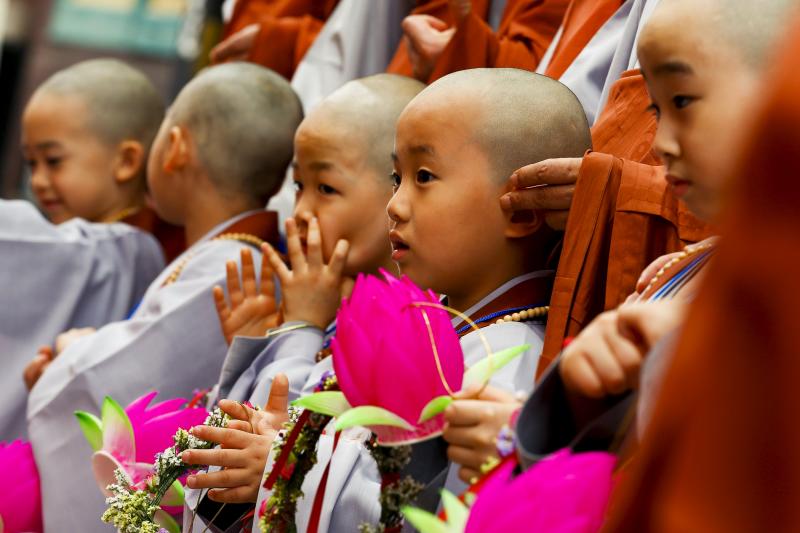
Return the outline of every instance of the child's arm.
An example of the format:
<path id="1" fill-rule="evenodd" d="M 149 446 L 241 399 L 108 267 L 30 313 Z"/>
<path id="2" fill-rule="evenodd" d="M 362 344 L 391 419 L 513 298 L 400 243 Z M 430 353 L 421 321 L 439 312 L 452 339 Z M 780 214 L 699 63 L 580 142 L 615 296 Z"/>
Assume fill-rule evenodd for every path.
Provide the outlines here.
<path id="1" fill-rule="evenodd" d="M 197 437 L 221 445 L 221 447 L 209 450 L 188 450 L 183 452 L 182 459 L 187 464 L 222 467 L 222 470 L 191 475 L 187 479 L 187 487 L 194 489 L 209 488 L 208 497 L 214 501 L 224 503 L 236 503 L 255 502 L 257 497 L 270 448 L 275 437 L 282 426 L 288 419 L 288 381 L 285 375 L 278 375 L 273 382 L 268 401 L 263 410 L 255 410 L 236 402 L 224 400 L 220 402 L 220 408 L 233 418 L 228 428 L 217 428 L 206 426 L 193 427 L 191 433 Z"/>
<path id="2" fill-rule="evenodd" d="M 214 286 L 213 293 L 221 328 L 229 346 L 235 336 L 255 337 L 264 335 L 268 329 L 276 327 L 281 322 L 275 296 L 275 285 L 273 279 L 273 273 L 266 256 L 262 256 L 260 287 L 256 278 L 252 253 L 249 248 L 241 248 L 241 285 L 236 263 L 230 260 L 226 265 L 226 282 L 230 304 L 226 300 L 222 287 Z"/>

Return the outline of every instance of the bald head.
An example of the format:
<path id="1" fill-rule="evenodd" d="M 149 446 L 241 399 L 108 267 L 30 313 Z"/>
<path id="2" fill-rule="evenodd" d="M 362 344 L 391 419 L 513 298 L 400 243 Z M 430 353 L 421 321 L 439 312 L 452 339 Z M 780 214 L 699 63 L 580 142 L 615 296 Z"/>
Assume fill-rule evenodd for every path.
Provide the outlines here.
<path id="1" fill-rule="evenodd" d="M 109 144 L 116 144 L 126 140 L 134 140 L 139 142 L 148 150 L 157 132 L 164 115 L 164 103 L 154 86 L 144 74 L 120 61 L 112 59 L 95 59 L 76 64 L 54 74 L 38 87 L 31 100 L 40 94 L 52 94 L 62 96 L 78 97 L 84 101 L 88 110 L 87 126 L 101 140 Z"/>
<path id="2" fill-rule="evenodd" d="M 388 176 L 391 170 L 391 155 L 393 147 L 396 123 L 399 116 L 408 103 L 426 86 L 420 82 L 408 77 L 390 74 L 378 74 L 372 76 L 348 82 L 321 102 L 307 117 L 307 122 L 317 124 L 322 123 L 332 126 L 356 142 L 363 148 L 367 164 L 382 177 Z"/>
<path id="3" fill-rule="evenodd" d="M 473 137 L 490 159 L 494 176 L 499 180 L 505 180 L 520 167 L 551 158 L 580 157 L 592 146 L 588 122 L 582 106 L 574 94 L 564 85 L 548 77 L 517 69 L 495 68 L 459 71 L 439 79 L 421 93 L 414 103 L 431 99 L 435 106 L 437 100 L 456 100 L 462 109 L 473 114 L 475 119 L 469 128 L 474 132 Z"/>
<path id="4" fill-rule="evenodd" d="M 188 130 L 197 147 L 202 166 L 212 181 L 219 189 L 262 201 L 266 200 L 282 183 L 286 169 L 292 158 L 294 133 L 302 118 L 302 109 L 298 97 L 284 78 L 270 70 L 250 63 L 228 63 L 207 69 L 194 78 L 179 94 L 170 110 L 169 119 L 172 124 L 183 126 Z"/>

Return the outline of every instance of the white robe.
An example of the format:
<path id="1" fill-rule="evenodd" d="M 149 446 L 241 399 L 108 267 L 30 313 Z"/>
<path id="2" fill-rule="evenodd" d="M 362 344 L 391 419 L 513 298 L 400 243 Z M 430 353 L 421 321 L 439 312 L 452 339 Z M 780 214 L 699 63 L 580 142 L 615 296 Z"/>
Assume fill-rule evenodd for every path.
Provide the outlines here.
<path id="1" fill-rule="evenodd" d="M 28 404 L 29 433 L 41 479 L 45 531 L 105 531 L 109 529 L 99 519 L 105 508 L 104 499 L 93 478 L 90 460 L 92 452 L 72 415 L 76 409 L 99 413 L 104 396 L 108 395 L 124 405 L 147 391 L 158 390 L 161 398 L 190 397 L 195 389 L 213 386 L 217 379 L 227 347 L 218 322 L 212 295 L 212 286 L 225 284 L 225 265 L 227 261 L 238 261 L 241 248 L 245 245 L 238 241 L 210 239 L 229 225 L 252 213 L 245 213 L 215 228 L 172 263 L 151 285 L 134 315 L 128 320 L 112 323 L 70 345 L 51 365 L 31 392 Z M 185 265 L 177 281 L 165 286 L 161 285 L 187 257 Z M 254 262 L 260 262 L 260 250 L 253 249 Z"/>
<path id="2" fill-rule="evenodd" d="M 3 280 L 3 288 L 0 292 L 0 358 L 3 370 L 0 376 L 0 441 L 26 437 L 25 407 L 27 394 L 22 377 L 24 369 L 42 345 L 52 345 L 58 334 L 75 327 L 99 327 L 109 322 L 124 319 L 141 298 L 149 284 L 164 267 L 164 259 L 159 245 L 151 235 L 124 224 L 93 224 L 77 218 L 57 226 L 51 223 L 29 202 L 0 200 L 0 276 Z"/>
<path id="3" fill-rule="evenodd" d="M 333 434 L 327 432 L 320 438 L 317 463 L 308 474 L 302 486 L 304 497 L 298 502 L 297 523 L 298 532 L 306 530 L 312 505 L 325 467 L 331 462 L 318 531 L 336 533 L 355 532 L 362 522 L 377 523 L 380 513 L 379 497 L 380 489 L 380 476 L 374 461 L 363 444 L 369 438 L 370 432 L 362 428 L 353 428 L 342 432 L 335 454 L 331 459 Z M 535 373 L 544 340 L 544 324 L 508 322 L 480 329 L 494 351 L 529 343 L 532 347 L 494 375 L 491 385 L 513 392 L 530 393 L 533 389 Z M 478 334 L 474 331 L 460 339 L 467 368 L 487 356 Z M 547 273 L 541 272 L 518 277 L 508 282 L 486 297 L 464 314 L 471 315 L 525 279 Z M 315 365 L 304 390 L 311 391 L 323 372 L 332 369 L 331 357 Z M 466 487 L 457 477 L 457 468 L 451 465 L 444 488 L 458 494 Z M 262 488 L 255 509 L 259 509 L 270 493 Z M 271 470 L 274 458 L 271 452 L 264 475 Z"/>
<path id="4" fill-rule="evenodd" d="M 302 103 L 306 113 L 310 112 L 320 101 L 349 81 L 385 71 L 395 51 L 402 36 L 401 22 L 413 6 L 413 2 L 406 0 L 385 0 L 375 1 L 353 0 L 341 0 L 304 56 L 293 75 L 291 83 Z M 271 199 L 268 208 L 278 212 L 282 221 L 290 216 L 294 207 L 295 191 L 290 170 L 280 192 Z"/>

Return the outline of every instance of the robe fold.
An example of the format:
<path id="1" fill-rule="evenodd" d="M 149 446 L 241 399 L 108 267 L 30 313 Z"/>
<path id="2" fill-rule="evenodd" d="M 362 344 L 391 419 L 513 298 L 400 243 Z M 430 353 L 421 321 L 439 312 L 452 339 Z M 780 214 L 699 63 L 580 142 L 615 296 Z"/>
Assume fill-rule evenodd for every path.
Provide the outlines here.
<path id="1" fill-rule="evenodd" d="M 615 308 L 634 290 L 639 274 L 656 258 L 708 237 L 711 233 L 710 227 L 693 216 L 685 205 L 674 197 L 664 177 L 663 167 L 653 166 L 657 159 L 651 150 L 656 128 L 654 116 L 647 108 L 649 101 L 641 74 L 631 71 L 624 74 L 611 91 L 608 104 L 592 131 L 595 152 L 586 154 L 580 169 L 555 280 L 545 343 L 538 373 L 539 377 L 560 352 L 564 339 L 573 336 L 602 311 Z"/>
<path id="2" fill-rule="evenodd" d="M 799 336 L 795 311 L 800 294 L 800 279 L 795 272 L 800 261 L 800 191 L 795 164 L 800 150 L 798 93 L 800 89 L 800 26 L 796 21 L 787 33 L 790 38 L 761 94 L 765 102 L 742 147 L 731 147 L 730 154 L 741 154 L 735 160 L 735 178 L 731 179 L 731 201 L 719 227 L 722 238 L 715 258 L 690 312 L 637 457 L 615 492 L 605 532 L 670 532 L 675 531 L 732 532 L 787 532 L 800 530 L 800 508 L 796 503 L 800 482 L 800 426 L 797 422 L 797 384 L 800 377 Z"/>
<path id="3" fill-rule="evenodd" d="M 238 240 L 216 239 L 222 234 L 243 233 L 254 235 L 275 245 L 278 239 L 276 214 L 264 211 L 252 211 L 238 216 L 216 227 L 172 263 L 153 281 L 137 309 L 130 319 L 106 325 L 93 334 L 76 340 L 56 358 L 31 391 L 28 401 L 28 429 L 41 480 L 45 529 L 49 531 L 95 531 L 104 528 L 99 519 L 105 508 L 104 499 L 93 477 L 90 460 L 92 452 L 73 416 L 75 409 L 99 413 L 105 396 L 109 395 L 123 405 L 151 390 L 157 390 L 162 398 L 191 397 L 197 388 L 212 387 L 217 380 L 226 350 L 212 295 L 212 287 L 225 285 L 225 265 L 227 261 L 238 261 L 241 248 L 248 245 Z M 260 261 L 260 250 L 253 249 L 254 262 Z"/>
<path id="4" fill-rule="evenodd" d="M 25 405 L 27 395 L 22 376 L 25 367 L 36 354 L 40 346 L 53 344 L 57 335 L 71 328 L 84 327 L 100 327 L 109 322 L 124 319 L 141 298 L 147 287 L 163 268 L 164 260 L 158 244 L 152 236 L 124 224 L 93 224 L 77 218 L 59 225 L 50 224 L 30 202 L 0 200 L 0 272 L 5 282 L 0 298 L 0 358 L 3 370 L 0 376 L 0 441 L 8 441 L 26 436 Z"/>
<path id="5" fill-rule="evenodd" d="M 437 61 L 428 83 L 456 71 L 475 68 L 492 67 L 500 68 L 505 67 L 534 71 L 551 42 L 560 25 L 569 0 L 508 0 L 498 30 L 493 29 L 482 16 L 474 11 L 463 21 L 459 24 L 451 40 Z"/>
<path id="6" fill-rule="evenodd" d="M 271 69 L 290 79 L 306 52 L 311 46 L 328 18 L 336 7 L 339 0 L 238 0 L 225 32 L 226 38 L 252 23 L 259 23 L 260 29 L 249 55 L 248 60 Z"/>

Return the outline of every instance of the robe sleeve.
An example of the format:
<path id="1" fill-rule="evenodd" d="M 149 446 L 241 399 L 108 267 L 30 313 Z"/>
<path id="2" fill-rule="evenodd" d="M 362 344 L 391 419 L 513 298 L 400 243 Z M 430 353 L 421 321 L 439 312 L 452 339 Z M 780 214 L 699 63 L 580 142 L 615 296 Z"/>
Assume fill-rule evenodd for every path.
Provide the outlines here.
<path id="1" fill-rule="evenodd" d="M 276 71 L 287 79 L 291 79 L 294 71 L 324 25 L 324 21 L 308 15 L 300 17 L 294 17 L 272 18 L 264 20 L 260 23 L 260 29 L 250 53 L 249 60 L 253 62 Z"/>
<path id="2" fill-rule="evenodd" d="M 108 324 L 92 335 L 79 339 L 55 359 L 31 392 L 28 403 L 29 432 L 42 482 L 45 528 L 74 531 L 90 531 L 96 528 L 97 518 L 104 510 L 103 495 L 98 491 L 90 465 L 91 451 L 74 419 L 73 412 L 77 409 L 98 413 L 105 395 L 110 395 L 123 406 L 147 391 L 156 390 L 165 398 L 191 397 L 195 389 L 211 386 L 217 381 L 227 347 L 217 318 L 211 290 L 216 285 L 224 286 L 226 261 L 238 261 L 242 244 L 234 241 L 211 241 L 196 245 L 177 261 L 187 260 L 178 281 L 162 287 L 162 281 L 176 268 L 174 263 L 151 286 L 132 319 Z M 260 251 L 253 250 L 254 261 L 260 261 Z M 70 496 L 77 492 L 83 495 L 79 500 Z"/>
<path id="3" fill-rule="evenodd" d="M 0 268 L 5 282 L 0 298 L 0 355 L 3 361 L 3 372 L 0 376 L 0 441 L 24 437 L 26 432 L 24 412 L 27 395 L 21 376 L 24 369 L 41 345 L 52 345 L 57 335 L 73 327 L 100 327 L 108 322 L 125 318 L 143 295 L 147 286 L 163 268 L 163 257 L 157 243 L 150 235 L 123 224 L 95 224 L 77 219 L 58 225 L 50 224 L 30 202 L 0 200 Z"/>
<path id="4" fill-rule="evenodd" d="M 508 6 L 503 22 L 497 34 L 474 10 L 460 25 L 440 57 L 428 82 L 432 82 L 450 73 L 460 70 L 485 67 L 508 67 L 534 71 L 558 29 L 567 6 L 568 2 L 564 0 L 528 0 Z"/>

